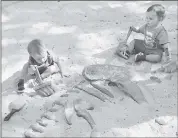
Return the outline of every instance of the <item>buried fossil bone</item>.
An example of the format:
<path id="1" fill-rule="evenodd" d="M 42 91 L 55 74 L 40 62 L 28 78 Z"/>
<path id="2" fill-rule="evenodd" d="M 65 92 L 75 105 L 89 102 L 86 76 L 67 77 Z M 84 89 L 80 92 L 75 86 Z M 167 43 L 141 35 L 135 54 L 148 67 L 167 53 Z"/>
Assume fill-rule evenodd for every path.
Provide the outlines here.
<path id="1" fill-rule="evenodd" d="M 65 118 L 68 125 L 72 125 L 72 117 L 75 111 L 74 110 L 73 102 L 66 102 L 64 106 Z"/>
<path id="2" fill-rule="evenodd" d="M 49 124 L 40 119 L 37 119 L 36 122 L 40 125 L 44 127 L 45 127 Z"/>
<path id="3" fill-rule="evenodd" d="M 92 81 L 97 80 L 106 80 L 115 79 L 119 81 L 125 81 L 130 79 L 131 77 L 130 73 L 127 68 L 121 66 L 117 66 L 104 64 L 95 64 L 97 65 L 92 65 L 85 67 L 82 73 L 82 74 L 86 80 Z"/>
<path id="4" fill-rule="evenodd" d="M 37 123 L 42 126 L 45 127 L 47 127 L 49 125 L 55 125 L 56 121 L 54 120 L 50 120 L 46 118 L 40 118 L 42 119 L 37 119 L 36 122 Z"/>
<path id="5" fill-rule="evenodd" d="M 40 137 L 40 133 L 39 132 L 35 132 L 31 129 L 28 129 L 28 130 L 24 132 L 24 134 L 25 138 L 29 138 Z"/>
<path id="6" fill-rule="evenodd" d="M 56 122 L 57 122 L 55 115 L 51 113 L 47 112 L 48 113 L 45 113 L 41 115 L 41 119 L 44 118 L 49 119 L 47 120 L 52 120 Z"/>
<path id="7" fill-rule="evenodd" d="M 82 109 L 78 109 L 80 108 L 76 109 L 76 113 L 78 117 L 81 117 L 85 119 L 89 124 L 92 129 L 94 128 L 96 124 L 95 123 L 92 117 L 89 113 L 90 112 L 85 111 L 87 110 Z"/>
<path id="8" fill-rule="evenodd" d="M 80 92 L 80 90 L 79 90 L 74 87 L 74 88 L 67 91 L 69 93 L 74 93 L 79 94 Z"/>
<path id="9" fill-rule="evenodd" d="M 59 97 L 58 99 L 53 102 L 53 107 L 56 105 L 63 106 L 64 108 L 64 106 L 67 101 L 68 100 L 64 97 L 63 99 L 63 97 Z"/>
<path id="10" fill-rule="evenodd" d="M 100 91 L 92 87 L 92 85 L 86 81 L 85 82 L 80 84 L 76 86 L 75 87 L 75 88 L 87 93 L 88 94 L 93 96 L 99 99 L 104 102 L 107 100 L 108 100 Z"/>
<path id="11" fill-rule="evenodd" d="M 79 106 L 81 110 L 82 109 L 93 110 L 94 109 L 94 105 L 89 102 L 85 100 L 80 99 L 76 99 L 74 102 L 75 104 L 75 106 L 78 110 Z"/>
<path id="12" fill-rule="evenodd" d="M 117 82 L 116 84 L 119 90 L 121 91 L 126 95 L 135 101 L 136 103 L 141 104 L 147 102 L 145 98 L 141 88 L 140 89 L 140 85 L 139 85 L 134 82 L 128 80 L 127 82 Z"/>
<path id="13" fill-rule="evenodd" d="M 25 106 L 27 102 L 25 97 L 21 96 L 20 97 L 13 101 L 9 104 L 10 113 L 4 118 L 4 121 L 9 121 L 9 120 L 12 116 L 14 113 L 18 112 Z"/>
<path id="14" fill-rule="evenodd" d="M 54 106 L 47 111 L 51 112 L 55 112 L 59 110 L 59 107 L 56 107 Z"/>
<path id="15" fill-rule="evenodd" d="M 64 109 L 64 113 L 66 121 L 67 124 L 70 125 L 72 124 L 71 120 L 73 115 L 75 111 L 74 110 L 73 102 L 66 101 L 68 100 L 66 99 L 61 99 L 61 98 L 57 100 L 52 104 L 56 105 L 55 104 L 62 106 Z"/>
<path id="16" fill-rule="evenodd" d="M 68 97 L 70 95 L 68 94 L 63 94 L 59 97 Z"/>
<path id="17" fill-rule="evenodd" d="M 100 94 L 96 93 L 92 92 L 94 91 L 86 90 L 84 89 L 79 87 L 80 86 L 76 86 L 76 88 L 79 88 L 78 89 L 83 91 L 89 94 L 90 95 L 91 95 L 99 99 L 104 102 L 105 102 L 106 98 Z"/>
<path id="18" fill-rule="evenodd" d="M 85 119 L 89 124 L 91 128 L 91 129 L 95 128 L 96 124 L 89 112 L 88 113 L 86 109 L 81 109 L 79 105 L 78 107 L 77 101 L 74 101 L 74 108 L 78 117 L 81 117 Z"/>
<path id="19" fill-rule="evenodd" d="M 88 110 L 92 109 L 92 110 L 94 109 L 93 105 L 88 102 L 81 99 L 76 99 L 74 102 L 74 108 L 78 117 L 81 117 L 85 119 L 89 124 L 92 130 L 90 136 L 91 137 L 98 137 L 100 136 L 100 132 L 96 129 L 96 124 L 89 112 L 86 111 L 86 109 Z M 83 104 L 85 104 L 84 108 L 83 106 L 82 108 Z"/>
<path id="20" fill-rule="evenodd" d="M 109 90 L 105 88 L 104 83 L 101 83 L 106 81 L 92 81 L 91 84 L 93 87 L 97 89 L 111 98 L 114 98 L 114 96 Z"/>
<path id="21" fill-rule="evenodd" d="M 41 133 L 45 132 L 44 131 L 44 127 L 40 125 L 37 123 L 30 126 L 30 127 L 33 131 Z"/>

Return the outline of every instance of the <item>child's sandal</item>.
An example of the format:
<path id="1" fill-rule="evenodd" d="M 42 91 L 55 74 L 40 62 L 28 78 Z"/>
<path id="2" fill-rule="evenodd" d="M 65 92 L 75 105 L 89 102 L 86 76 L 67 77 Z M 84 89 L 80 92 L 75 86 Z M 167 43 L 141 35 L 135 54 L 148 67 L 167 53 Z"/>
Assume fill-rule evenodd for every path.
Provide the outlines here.
<path id="1" fill-rule="evenodd" d="M 18 91 L 21 91 L 25 89 L 24 86 L 24 80 L 22 79 L 20 79 L 18 83 Z"/>

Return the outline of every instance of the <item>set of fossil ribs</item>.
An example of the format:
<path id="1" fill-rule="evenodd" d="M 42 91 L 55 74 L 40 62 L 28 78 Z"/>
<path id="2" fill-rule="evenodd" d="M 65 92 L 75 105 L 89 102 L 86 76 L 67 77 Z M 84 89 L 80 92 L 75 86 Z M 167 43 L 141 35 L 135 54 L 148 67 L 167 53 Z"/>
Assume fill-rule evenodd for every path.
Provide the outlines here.
<path id="1" fill-rule="evenodd" d="M 114 85 L 114 86 L 118 87 L 120 91 L 121 91 L 131 98 L 136 102 L 139 104 L 145 101 L 144 97 L 141 91 L 138 86 L 134 82 L 130 81 L 131 76 L 129 71 L 124 67 L 111 65 L 102 65 L 98 64 L 100 65 L 92 65 L 85 67 L 82 74 L 85 79 L 85 80 L 81 82 L 77 85 L 68 93 L 62 95 L 53 103 L 53 107 L 51 108 L 45 113 L 41 115 L 41 119 L 37 119 L 36 124 L 30 126 L 28 130 L 24 133 L 25 137 L 41 137 L 41 134 L 44 133 L 45 129 L 48 125 L 49 120 L 50 121 L 56 122 L 59 120 L 55 114 L 62 108 L 58 107 L 62 106 L 64 109 L 65 120 L 68 125 L 72 125 L 72 117 L 75 112 L 78 117 L 81 117 L 87 121 L 91 128 L 91 132 L 90 137 L 96 137 L 100 135 L 100 134 L 97 130 L 97 126 L 94 120 L 88 111 L 89 110 L 94 110 L 96 106 L 92 104 L 88 101 L 80 98 L 80 92 L 75 92 L 78 91 L 76 90 L 85 92 L 88 94 L 93 96 L 99 100 L 103 102 L 113 100 L 111 99 L 115 97 L 114 96 L 112 92 L 108 90 L 109 87 Z M 108 85 L 103 86 L 99 85 L 102 81 L 103 82 Z M 133 86 L 136 90 L 134 91 L 132 90 Z"/>

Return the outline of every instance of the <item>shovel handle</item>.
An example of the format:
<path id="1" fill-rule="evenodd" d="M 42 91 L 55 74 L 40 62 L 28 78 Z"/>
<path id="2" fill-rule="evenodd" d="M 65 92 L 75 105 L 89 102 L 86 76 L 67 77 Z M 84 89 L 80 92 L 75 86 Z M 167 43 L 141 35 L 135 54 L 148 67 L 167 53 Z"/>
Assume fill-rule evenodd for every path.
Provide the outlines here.
<path id="1" fill-rule="evenodd" d="M 36 72 L 35 73 L 38 80 L 41 85 L 43 82 L 40 74 L 37 66 L 34 66 L 36 70 Z"/>
<path id="2" fill-rule="evenodd" d="M 125 42 L 127 42 L 129 37 L 130 37 L 130 36 L 132 32 L 132 30 L 130 26 L 128 33 L 127 34 L 127 38 L 126 36 Z"/>
<path id="3" fill-rule="evenodd" d="M 4 121 L 9 121 L 9 120 L 16 111 L 17 113 L 17 110 L 12 110 L 4 119 Z"/>

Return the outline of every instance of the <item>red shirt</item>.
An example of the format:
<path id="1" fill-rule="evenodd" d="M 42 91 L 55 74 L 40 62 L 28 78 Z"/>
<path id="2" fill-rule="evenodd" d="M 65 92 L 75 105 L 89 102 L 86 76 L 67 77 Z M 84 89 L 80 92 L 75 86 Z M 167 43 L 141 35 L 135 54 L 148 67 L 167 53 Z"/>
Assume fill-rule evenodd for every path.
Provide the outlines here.
<path id="1" fill-rule="evenodd" d="M 152 30 L 149 30 L 148 26 L 146 25 L 142 25 L 144 26 L 140 27 L 139 32 L 140 30 L 140 33 L 144 34 L 144 39 L 145 47 L 151 49 L 159 49 L 162 48 L 160 49 L 164 48 L 162 46 L 167 43 L 169 43 L 168 34 L 165 28 L 161 25 L 158 27 Z"/>

